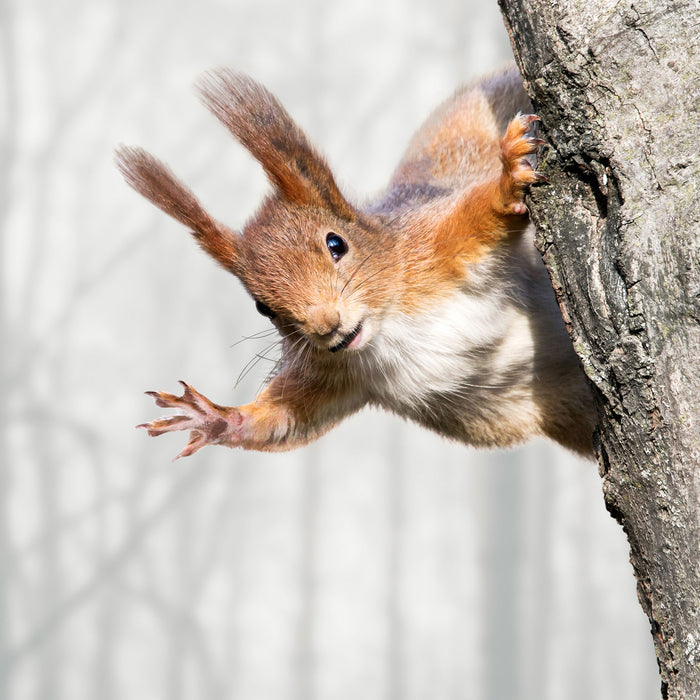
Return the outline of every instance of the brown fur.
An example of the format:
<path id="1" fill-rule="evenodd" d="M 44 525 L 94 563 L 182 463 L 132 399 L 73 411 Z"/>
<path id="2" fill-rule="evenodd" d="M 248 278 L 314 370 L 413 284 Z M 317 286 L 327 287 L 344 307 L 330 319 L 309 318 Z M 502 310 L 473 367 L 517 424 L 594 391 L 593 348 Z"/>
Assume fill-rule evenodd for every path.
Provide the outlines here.
<path id="1" fill-rule="evenodd" d="M 198 84 L 203 101 L 262 165 L 274 190 L 242 232 L 234 232 L 207 215 L 194 195 L 159 161 L 140 149 L 120 148 L 116 160 L 130 185 L 191 230 L 201 246 L 220 264 L 235 274 L 263 308 L 267 308 L 283 339 L 283 355 L 278 371 L 254 402 L 237 408 L 217 406 L 185 384 L 182 397 L 152 391 L 158 405 L 180 409 L 183 414 L 143 424 L 152 436 L 186 428 L 192 435 L 182 455 L 189 455 L 209 443 L 263 450 L 289 449 L 310 441 L 367 403 L 376 403 L 456 439 L 475 445 L 509 445 L 541 433 L 579 452 L 590 454 L 593 417 L 590 395 L 556 309 L 544 268 L 522 239 L 529 224 L 523 199 L 526 188 L 541 178 L 527 160 L 542 142 L 528 134 L 535 117 L 515 113 L 531 109 L 516 71 L 511 68 L 461 90 L 439 107 L 413 139 L 384 192 L 363 208 L 351 206 L 340 192 L 328 166 L 273 95 L 249 78 L 224 69 L 206 74 Z M 424 369 L 400 348 L 410 347 L 411 329 L 401 335 L 401 324 L 415 324 L 419 336 L 448 305 L 478 311 L 481 297 L 485 307 L 509 319 L 494 341 L 470 342 L 456 356 L 443 358 L 447 372 L 460 371 L 448 389 L 422 385 L 401 363 Z M 340 236 L 348 243 L 341 260 L 329 254 L 327 235 Z M 488 336 L 489 326 L 475 317 L 474 333 Z M 455 318 L 456 332 L 463 333 L 470 319 Z M 438 386 L 452 378 L 434 374 Z M 522 336 L 522 358 L 514 355 Z"/>

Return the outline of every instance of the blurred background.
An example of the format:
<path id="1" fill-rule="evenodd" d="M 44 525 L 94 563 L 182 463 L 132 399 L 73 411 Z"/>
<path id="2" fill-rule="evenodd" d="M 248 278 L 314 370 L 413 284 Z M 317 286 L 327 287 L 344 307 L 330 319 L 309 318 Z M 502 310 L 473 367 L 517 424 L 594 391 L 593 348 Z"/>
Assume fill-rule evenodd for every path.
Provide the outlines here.
<path id="1" fill-rule="evenodd" d="M 362 413 L 307 449 L 270 456 L 211 447 L 188 459 L 171 462 L 184 444 L 185 434 L 152 439 L 131 426 L 159 415 L 144 389 L 176 390 L 182 378 L 221 404 L 249 402 L 271 367 L 269 340 L 243 340 L 269 327 L 235 280 L 200 253 L 182 228 L 125 187 L 113 164 L 113 148 L 120 142 L 142 145 L 169 162 L 216 216 L 238 227 L 251 215 L 268 187 L 258 166 L 197 101 L 190 85 L 202 70 L 225 64 L 250 73 L 277 95 L 327 157 L 349 197 L 362 198 L 383 186 L 415 127 L 457 84 L 508 61 L 511 52 L 495 0 L 341 0 L 197 0 L 0 0 L 0 698 L 54 700 L 271 700 L 652 699 L 659 686 L 647 621 L 638 605 L 625 536 L 605 511 L 596 467 L 543 442 L 510 452 L 473 451 L 376 411 Z"/>

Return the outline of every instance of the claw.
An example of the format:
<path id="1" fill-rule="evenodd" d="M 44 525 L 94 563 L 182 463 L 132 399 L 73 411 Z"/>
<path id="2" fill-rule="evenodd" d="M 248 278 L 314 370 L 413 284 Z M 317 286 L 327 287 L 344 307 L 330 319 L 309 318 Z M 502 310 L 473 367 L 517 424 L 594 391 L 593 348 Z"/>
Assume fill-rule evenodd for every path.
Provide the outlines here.
<path id="1" fill-rule="evenodd" d="M 183 381 L 179 381 L 183 388 L 182 396 L 156 391 L 147 391 L 146 394 L 154 399 L 156 404 L 161 407 L 177 409 L 180 413 L 141 424 L 135 427 L 145 429 L 151 437 L 155 437 L 171 431 L 190 430 L 190 437 L 188 443 L 176 459 L 192 455 L 207 444 L 236 444 L 237 432 L 244 418 L 239 410 L 216 405 Z"/>
<path id="2" fill-rule="evenodd" d="M 498 198 L 495 204 L 496 210 L 509 215 L 527 215 L 527 208 L 524 202 L 525 192 L 528 186 L 538 182 L 546 182 L 546 178 L 538 172 L 528 156 L 535 156 L 540 146 L 546 144 L 544 140 L 534 135 L 528 136 L 531 123 L 541 120 L 538 115 L 517 115 L 508 125 L 501 141 L 501 157 L 503 168 L 500 180 Z"/>
<path id="3" fill-rule="evenodd" d="M 178 380 L 184 390 L 181 400 L 185 402 L 190 407 L 202 414 L 207 414 L 213 411 L 221 410 L 222 407 L 218 406 L 185 382 L 181 380 Z"/>
<path id="4" fill-rule="evenodd" d="M 173 408 L 188 405 L 183 399 L 186 397 L 179 397 L 165 392 L 155 391 L 146 391 L 145 394 L 153 398 L 157 406 L 164 408 Z"/>
<path id="5" fill-rule="evenodd" d="M 147 430 L 148 434 L 153 437 L 158 436 L 170 431 L 186 429 L 187 426 L 181 424 L 185 422 L 192 421 L 190 416 L 179 414 L 174 416 L 158 419 L 145 423 L 137 425 L 136 429 L 142 428 Z"/>
<path id="6" fill-rule="evenodd" d="M 208 443 L 207 437 L 198 430 L 191 430 L 190 438 L 184 449 L 172 460 L 175 461 L 183 457 L 191 456 Z"/>
<path id="7" fill-rule="evenodd" d="M 529 167 L 515 173 L 515 175 L 520 182 L 524 185 L 529 185 L 537 183 L 545 183 L 549 182 L 547 178 L 544 174 Z"/>

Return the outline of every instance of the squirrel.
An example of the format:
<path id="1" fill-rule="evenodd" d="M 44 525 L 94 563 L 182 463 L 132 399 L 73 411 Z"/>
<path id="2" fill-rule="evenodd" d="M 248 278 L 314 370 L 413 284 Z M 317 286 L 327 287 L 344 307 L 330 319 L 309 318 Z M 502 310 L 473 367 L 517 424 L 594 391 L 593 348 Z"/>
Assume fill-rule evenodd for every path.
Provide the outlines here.
<path id="1" fill-rule="evenodd" d="M 592 458 L 592 436 L 595 419 L 591 392 L 569 338 L 545 268 L 533 244 L 533 229 L 524 200 L 528 187 L 545 179 L 530 162 L 544 142 L 532 133 L 538 121 L 514 64 L 460 90 L 436 109 L 411 140 L 386 189 L 363 206 L 352 205 L 341 192 L 328 165 L 280 103 L 266 88 L 245 75 L 221 68 L 204 74 L 196 84 L 203 102 L 262 166 L 273 189 L 240 233 L 215 220 L 166 165 L 139 147 L 120 146 L 116 156 L 118 168 L 136 191 L 190 229 L 202 249 L 243 283 L 261 314 L 269 318 L 282 337 L 281 357 L 268 383 L 251 403 L 236 408 L 217 405 L 182 381 L 183 395 L 147 391 L 158 406 L 176 409 L 179 413 L 139 425 L 152 436 L 189 429 L 189 441 L 178 457 L 191 455 L 209 443 L 262 451 L 288 450 L 310 442 L 365 405 L 379 406 L 455 440 L 481 447 L 513 446 L 535 436 L 545 436 L 582 455 Z"/>

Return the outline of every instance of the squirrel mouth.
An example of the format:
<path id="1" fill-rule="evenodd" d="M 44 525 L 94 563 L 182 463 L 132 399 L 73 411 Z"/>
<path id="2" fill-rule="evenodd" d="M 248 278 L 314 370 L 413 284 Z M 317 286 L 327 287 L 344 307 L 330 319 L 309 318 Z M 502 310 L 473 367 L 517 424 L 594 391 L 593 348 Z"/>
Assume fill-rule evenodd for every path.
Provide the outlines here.
<path id="1" fill-rule="evenodd" d="M 339 343 L 329 348 L 329 351 L 333 353 L 337 352 L 351 345 L 356 338 L 360 335 L 362 328 L 362 322 L 360 322 L 352 331 L 345 336 L 343 338 Z"/>

